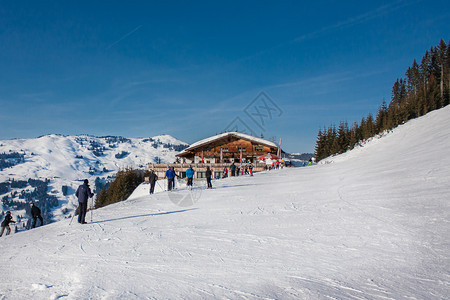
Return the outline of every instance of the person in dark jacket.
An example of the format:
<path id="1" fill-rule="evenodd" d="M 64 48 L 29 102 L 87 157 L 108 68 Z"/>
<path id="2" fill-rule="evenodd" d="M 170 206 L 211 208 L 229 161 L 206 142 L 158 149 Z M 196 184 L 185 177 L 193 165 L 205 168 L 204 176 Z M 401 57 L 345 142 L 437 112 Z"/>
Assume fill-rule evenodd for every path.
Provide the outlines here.
<path id="1" fill-rule="evenodd" d="M 205 174 L 206 176 L 207 184 L 207 188 L 209 188 L 207 189 L 212 188 L 211 179 L 212 175 L 212 171 L 211 171 L 209 166 L 208 166 Z"/>
<path id="2" fill-rule="evenodd" d="M 14 222 L 10 211 L 7 211 L 5 218 L 1 224 L 0 237 L 2 236 L 6 228 L 6 235 L 9 235 L 11 231 L 10 227 L 9 226 L 10 223 L 15 223 L 15 220 Z"/>
<path id="3" fill-rule="evenodd" d="M 37 220 L 38 218 L 40 221 L 40 226 L 44 225 L 43 224 L 43 219 L 41 215 L 41 211 L 33 202 L 31 205 L 32 227 L 33 228 L 37 227 L 36 226 Z"/>
<path id="4" fill-rule="evenodd" d="M 230 167 L 231 175 L 231 176 L 235 176 L 236 172 L 236 165 L 233 163 L 235 162 L 233 162 Z"/>
<path id="5" fill-rule="evenodd" d="M 153 194 L 154 192 L 155 185 L 157 180 L 158 180 L 158 177 L 153 170 L 152 170 L 149 177 L 150 189 L 150 194 Z"/>
<path id="6" fill-rule="evenodd" d="M 85 217 L 87 210 L 87 205 L 88 199 L 94 196 L 90 189 L 88 180 L 86 179 L 85 179 L 83 184 L 79 186 L 76 192 L 76 196 L 78 197 L 79 205 L 79 209 L 78 222 L 82 224 L 86 224 Z"/>

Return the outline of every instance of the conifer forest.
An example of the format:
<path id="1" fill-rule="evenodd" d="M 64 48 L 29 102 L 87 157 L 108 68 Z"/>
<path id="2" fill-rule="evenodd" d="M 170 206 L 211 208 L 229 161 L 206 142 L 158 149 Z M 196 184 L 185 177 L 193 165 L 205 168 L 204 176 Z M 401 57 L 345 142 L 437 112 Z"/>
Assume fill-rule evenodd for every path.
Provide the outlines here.
<path id="1" fill-rule="evenodd" d="M 446 44 L 442 39 L 438 45 L 427 50 L 419 63 L 415 60 L 407 70 L 404 78 L 398 78 L 393 85 L 389 105 L 383 100 L 375 116 L 370 113 L 359 122 L 355 122 L 350 126 L 347 121 L 341 121 L 338 126 L 334 124 L 327 128 L 319 129 L 315 149 L 316 159 L 320 160 L 329 156 L 345 152 L 361 144 L 368 139 L 398 126 L 411 119 L 425 115 L 429 112 L 443 107 L 449 104 L 450 92 L 450 43 Z"/>

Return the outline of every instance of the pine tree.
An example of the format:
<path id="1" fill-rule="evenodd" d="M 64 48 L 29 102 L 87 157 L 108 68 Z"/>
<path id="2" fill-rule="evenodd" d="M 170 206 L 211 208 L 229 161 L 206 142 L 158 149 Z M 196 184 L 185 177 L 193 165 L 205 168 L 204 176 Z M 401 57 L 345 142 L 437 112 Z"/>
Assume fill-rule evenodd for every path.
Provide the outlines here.
<path id="1" fill-rule="evenodd" d="M 125 200 L 128 198 L 138 185 L 144 181 L 144 174 L 139 171 L 131 169 L 126 169 L 118 172 L 114 180 L 110 184 L 107 188 L 102 189 L 98 195 L 95 205 L 96 208 L 102 207 L 110 204 Z"/>
<path id="2" fill-rule="evenodd" d="M 315 151 L 315 157 L 319 160 L 320 160 L 326 157 L 325 148 L 325 136 L 320 128 L 317 137 Z"/>
<path id="3" fill-rule="evenodd" d="M 355 122 L 354 121 L 353 125 L 350 130 L 349 147 L 349 149 L 353 149 L 360 140 L 361 138 L 359 134 L 359 128 L 357 123 Z"/>
<path id="4" fill-rule="evenodd" d="M 440 43 L 436 50 L 437 50 L 437 62 L 440 70 L 439 75 L 439 80 L 440 98 L 441 104 L 440 102 L 440 107 L 444 106 L 445 104 L 445 72 L 446 58 L 447 46 L 444 40 L 442 38 L 440 42 Z"/>
<path id="5" fill-rule="evenodd" d="M 349 144 L 349 139 L 350 141 L 349 135 L 348 124 L 345 120 L 345 122 L 340 122 L 337 133 L 337 139 L 338 149 L 339 147 L 338 153 L 343 153 L 348 150 Z"/>
<path id="6" fill-rule="evenodd" d="M 423 101 L 426 102 L 428 97 L 427 92 L 428 84 L 428 80 L 430 76 L 431 57 L 430 53 L 426 50 L 425 54 L 422 59 L 421 63 L 419 67 L 420 73 L 420 78 L 421 96 L 424 98 Z"/>
<path id="7" fill-rule="evenodd" d="M 387 113 L 388 115 L 387 106 L 385 101 L 384 98 L 382 104 L 379 108 L 376 116 L 375 123 L 376 133 L 380 133 L 387 129 Z"/>

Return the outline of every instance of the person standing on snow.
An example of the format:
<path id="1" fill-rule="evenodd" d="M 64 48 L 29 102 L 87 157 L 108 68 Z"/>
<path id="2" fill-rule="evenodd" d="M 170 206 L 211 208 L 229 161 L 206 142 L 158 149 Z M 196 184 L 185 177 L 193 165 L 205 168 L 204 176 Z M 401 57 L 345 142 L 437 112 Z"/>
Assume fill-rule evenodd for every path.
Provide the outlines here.
<path id="1" fill-rule="evenodd" d="M 87 205 L 88 199 L 94 196 L 90 189 L 88 179 L 85 179 L 83 184 L 79 186 L 76 192 L 76 196 L 78 197 L 79 204 L 79 208 L 78 223 L 84 224 L 88 223 L 85 221 L 85 217 L 87 210 Z"/>
<path id="2" fill-rule="evenodd" d="M 223 173 L 223 178 L 227 178 L 228 176 L 228 171 L 227 167 L 225 167 Z"/>
<path id="3" fill-rule="evenodd" d="M 174 172 L 175 176 L 173 182 L 172 188 L 175 189 L 175 187 L 176 177 L 180 178 L 180 176 L 178 176 L 174 170 L 174 167 L 171 167 Z"/>
<path id="4" fill-rule="evenodd" d="M 236 165 L 233 163 L 235 162 L 233 162 L 230 167 L 231 175 L 231 176 L 235 176 L 236 169 Z"/>
<path id="5" fill-rule="evenodd" d="M 195 172 L 191 165 L 186 171 L 187 182 L 187 186 L 191 186 L 192 188 L 193 184 L 193 179 Z"/>
<path id="6" fill-rule="evenodd" d="M 152 170 L 149 177 L 150 189 L 150 194 L 153 194 L 154 192 L 155 185 L 157 180 L 158 180 L 158 177 L 153 170 Z"/>
<path id="7" fill-rule="evenodd" d="M 210 189 L 210 188 L 212 189 L 211 179 L 212 175 L 212 172 L 209 166 L 208 166 L 205 174 L 206 176 L 207 184 L 207 188 Z"/>
<path id="8" fill-rule="evenodd" d="M 33 228 L 35 228 L 37 223 L 37 219 L 41 220 L 40 221 L 40 226 L 44 225 L 43 224 L 43 219 L 41 215 L 41 211 L 33 202 L 31 205 L 32 227 Z"/>
<path id="9" fill-rule="evenodd" d="M 10 211 L 7 211 L 5 218 L 1 224 L 0 237 L 2 236 L 6 228 L 6 235 L 9 235 L 11 231 L 10 227 L 9 226 L 10 223 L 16 223 L 13 219 Z"/>
<path id="10" fill-rule="evenodd" d="M 173 182 L 175 177 L 175 173 L 173 169 L 169 167 L 165 174 L 165 178 L 167 178 L 168 184 L 168 191 L 171 191 L 173 186 Z"/>

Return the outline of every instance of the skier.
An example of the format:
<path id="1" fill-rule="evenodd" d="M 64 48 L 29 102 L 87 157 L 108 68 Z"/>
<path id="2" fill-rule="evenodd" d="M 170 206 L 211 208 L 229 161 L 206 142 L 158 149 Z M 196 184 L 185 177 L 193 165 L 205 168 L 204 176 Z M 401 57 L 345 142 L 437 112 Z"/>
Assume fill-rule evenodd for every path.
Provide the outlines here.
<path id="1" fill-rule="evenodd" d="M 87 210 L 87 206 L 88 198 L 90 198 L 94 196 L 90 189 L 88 179 L 85 179 L 83 184 L 79 186 L 76 192 L 76 196 L 78 197 L 79 204 L 79 208 L 78 223 L 84 224 L 88 223 L 85 221 L 85 217 Z"/>
<path id="2" fill-rule="evenodd" d="M 153 194 L 154 192 L 155 185 L 157 180 L 158 180 L 158 177 L 153 170 L 152 170 L 149 177 L 150 189 L 150 194 Z"/>
<path id="3" fill-rule="evenodd" d="M 211 179 L 212 175 L 212 171 L 211 171 L 209 166 L 208 166 L 205 174 L 206 176 L 207 184 L 207 188 L 210 189 L 210 188 L 212 189 Z"/>
<path id="4" fill-rule="evenodd" d="M 248 169 L 251 177 L 252 175 L 253 177 L 253 166 L 251 162 L 248 167 Z"/>
<path id="5" fill-rule="evenodd" d="M 187 181 L 187 186 L 191 186 L 192 188 L 193 184 L 193 179 L 195 172 L 191 165 L 186 171 Z"/>
<path id="6" fill-rule="evenodd" d="M 33 202 L 31 205 L 32 227 L 33 228 L 35 228 L 37 223 L 37 219 L 41 220 L 40 221 L 40 226 L 44 225 L 43 224 L 43 219 L 41 215 L 41 211 Z"/>
<path id="7" fill-rule="evenodd" d="M 225 167 L 223 173 L 223 178 L 227 178 L 228 176 L 228 171 L 227 167 Z"/>
<path id="8" fill-rule="evenodd" d="M 176 178 L 178 177 L 179 178 L 181 177 L 175 173 L 177 172 L 174 171 L 174 167 L 172 167 L 172 169 L 174 172 L 175 176 L 173 182 L 172 188 L 175 189 Z"/>
<path id="9" fill-rule="evenodd" d="M 1 224 L 0 237 L 2 236 L 6 228 L 6 235 L 9 235 L 11 231 L 10 227 L 9 226 L 10 223 L 15 223 L 17 222 L 13 221 L 12 216 L 10 211 L 7 211 L 5 218 Z"/>
<path id="10" fill-rule="evenodd" d="M 175 173 L 173 169 L 174 168 L 169 167 L 165 174 L 165 178 L 167 178 L 168 182 L 168 191 L 171 191 L 173 186 L 173 182 L 175 177 Z"/>
<path id="11" fill-rule="evenodd" d="M 233 162 L 230 167 L 231 175 L 231 176 L 235 176 L 236 169 L 236 165 L 233 163 L 235 162 Z"/>

